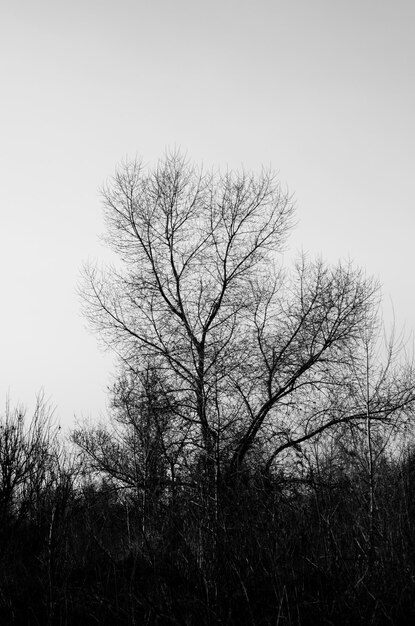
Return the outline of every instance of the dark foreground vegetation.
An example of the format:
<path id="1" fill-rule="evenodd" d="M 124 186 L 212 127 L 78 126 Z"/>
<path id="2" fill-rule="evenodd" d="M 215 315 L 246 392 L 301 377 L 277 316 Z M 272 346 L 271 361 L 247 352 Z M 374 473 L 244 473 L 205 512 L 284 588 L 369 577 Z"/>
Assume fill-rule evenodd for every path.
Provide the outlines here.
<path id="1" fill-rule="evenodd" d="M 271 174 L 203 173 L 174 153 L 148 172 L 137 162 L 124 165 L 104 190 L 108 242 L 119 256 L 119 262 L 105 271 L 88 266 L 81 291 L 87 319 L 107 347 L 116 351 L 121 369 L 110 394 L 110 412 L 104 424 L 80 424 L 64 445 L 41 397 L 32 418 L 8 406 L 0 420 L 0 624 L 93 624 L 204 625 L 415 624 L 415 448 L 412 443 L 415 391 L 415 371 L 398 341 L 385 333 L 379 316 L 379 286 L 350 265 L 331 266 L 302 256 L 293 269 L 282 267 L 280 253 L 292 223 L 293 205 Z"/>
<path id="2" fill-rule="evenodd" d="M 0 624 L 413 624 L 415 616 L 415 453 L 409 449 L 395 459 L 381 452 L 376 461 L 376 504 L 371 519 L 367 462 L 356 442 L 361 432 L 347 429 L 317 460 L 300 456 L 294 471 L 264 475 L 252 467 L 231 484 L 219 480 L 214 497 L 208 495 L 196 469 L 185 485 L 180 480 L 166 488 L 160 474 L 149 477 L 147 489 L 122 488 L 108 475 L 96 480 L 63 455 L 48 423 L 37 423 L 37 433 L 20 430 L 18 414 L 14 413 L 2 425 L 2 435 L 8 442 L 8 459 L 3 453 L 2 468 L 0 598 Z"/>

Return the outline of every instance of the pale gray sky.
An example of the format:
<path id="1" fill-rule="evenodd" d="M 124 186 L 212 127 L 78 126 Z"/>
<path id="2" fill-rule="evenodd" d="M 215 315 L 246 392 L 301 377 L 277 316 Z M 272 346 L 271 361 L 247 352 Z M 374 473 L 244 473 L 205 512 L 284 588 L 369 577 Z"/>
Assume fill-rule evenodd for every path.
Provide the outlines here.
<path id="1" fill-rule="evenodd" d="M 1 305 L 0 310 L 0 402 L 9 390 L 13 400 L 30 404 L 41 386 L 57 407 L 57 416 L 68 425 L 75 415 L 97 417 L 105 405 L 111 359 L 98 350 L 96 338 L 86 332 L 75 290 L 83 260 L 105 256 L 97 236 L 103 232 L 98 188 L 125 156 L 141 155 L 151 163 L 170 146 L 180 146 L 193 160 L 211 165 L 259 169 L 261 164 L 272 165 L 297 200 L 299 224 L 291 240 L 292 246 L 333 260 L 350 257 L 382 280 L 387 307 L 392 299 L 398 325 L 406 324 L 408 332 L 414 328 L 415 300 L 413 285 L 415 206 L 414 168 L 415 164 L 415 2 L 399 0 L 212 0 L 201 3 L 197 0 L 22 0 L 2 4 L 0 11 L 0 65 L 1 71 L 0 160 L 1 191 L 0 252 Z"/>

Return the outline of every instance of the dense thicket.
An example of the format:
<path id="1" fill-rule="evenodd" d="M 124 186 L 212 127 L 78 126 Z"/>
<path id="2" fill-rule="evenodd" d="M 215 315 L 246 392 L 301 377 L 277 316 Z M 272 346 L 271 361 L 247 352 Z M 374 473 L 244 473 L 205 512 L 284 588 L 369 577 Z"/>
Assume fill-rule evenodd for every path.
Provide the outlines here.
<path id="1" fill-rule="evenodd" d="M 6 463 L 2 447 L 2 523 L 0 537 L 0 619 L 2 624 L 363 624 L 412 624 L 415 618 L 415 525 L 414 486 L 415 451 L 409 446 L 398 455 L 396 442 L 392 455 L 378 445 L 375 473 L 376 497 L 373 523 L 369 506 L 370 484 L 364 447 L 365 433 L 346 430 L 315 458 L 302 456 L 292 468 L 265 474 L 253 467 L 241 477 L 237 486 L 222 485 L 214 525 L 206 514 L 206 498 L 196 466 L 186 482 L 178 481 L 174 490 L 166 489 L 164 474 L 158 469 L 146 485 L 130 486 L 112 475 L 63 458 L 48 424 L 43 423 L 34 447 L 30 430 L 22 429 L 16 439 L 15 452 Z M 14 436 L 22 417 L 10 412 L 1 422 L 2 437 Z M 6 469 L 21 477 L 5 498 Z M 20 450 L 28 460 L 28 473 L 19 471 Z"/>
<path id="2" fill-rule="evenodd" d="M 414 508 L 412 490 L 415 453 L 411 440 L 415 384 L 414 370 L 393 338 L 385 340 L 379 313 L 379 286 L 354 267 L 300 259 L 292 269 L 281 266 L 281 251 L 292 223 L 293 205 L 271 173 L 203 173 L 175 153 L 148 171 L 138 162 L 124 164 L 104 191 L 108 241 L 119 256 L 119 263 L 102 271 L 90 266 L 81 290 L 88 319 L 108 347 L 116 350 L 120 360 L 119 378 L 110 392 L 109 418 L 105 423 L 79 426 L 72 434 L 70 447 L 61 446 L 44 403 L 40 402 L 31 421 L 8 407 L 0 425 L 1 518 L 0 613 L 1 623 L 52 624 L 88 623 L 113 624 L 352 624 L 413 623 L 415 612 Z"/>

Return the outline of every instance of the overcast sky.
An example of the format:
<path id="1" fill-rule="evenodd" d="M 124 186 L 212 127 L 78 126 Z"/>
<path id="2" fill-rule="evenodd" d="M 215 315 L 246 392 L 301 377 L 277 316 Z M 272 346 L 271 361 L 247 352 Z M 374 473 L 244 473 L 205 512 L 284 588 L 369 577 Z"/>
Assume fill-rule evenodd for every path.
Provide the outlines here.
<path id="1" fill-rule="evenodd" d="M 82 416 L 98 417 L 104 410 L 112 360 L 98 349 L 97 340 L 86 331 L 75 289 L 83 260 L 106 257 L 98 236 L 103 233 L 99 188 L 123 157 L 140 155 L 151 164 L 169 147 L 180 146 L 191 159 L 209 165 L 259 170 L 263 163 L 277 169 L 283 185 L 295 194 L 299 224 L 291 240 L 292 249 L 321 255 L 332 261 L 349 257 L 382 281 L 387 309 L 393 303 L 397 325 L 414 329 L 415 297 L 413 288 L 415 205 L 414 167 L 415 163 L 415 2 L 411 0 L 212 0 L 201 2 L 197 0 L 23 0 L 1 4 L 0 17 L 1 114 L 0 119 L 1 200 L 0 245 L 0 401 L 9 392 L 13 401 L 30 404 L 40 387 L 57 407 L 56 415 L 65 425 Z"/>

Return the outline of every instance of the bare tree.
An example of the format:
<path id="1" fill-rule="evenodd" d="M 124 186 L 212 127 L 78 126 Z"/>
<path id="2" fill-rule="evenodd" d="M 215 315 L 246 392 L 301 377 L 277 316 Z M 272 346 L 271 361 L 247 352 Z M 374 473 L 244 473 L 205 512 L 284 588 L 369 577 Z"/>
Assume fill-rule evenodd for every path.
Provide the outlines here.
<path id="1" fill-rule="evenodd" d="M 359 453 L 352 455 L 361 462 L 360 473 L 366 476 L 366 492 L 364 496 L 367 503 L 368 527 L 366 542 L 369 563 L 373 560 L 377 541 L 379 537 L 377 493 L 378 479 L 378 466 L 386 451 L 396 444 L 396 437 L 401 436 L 413 417 L 414 387 L 414 373 L 412 364 L 402 358 L 404 345 L 401 338 L 396 339 L 394 331 L 388 337 L 384 331 L 379 314 L 375 321 L 361 330 L 360 349 L 349 355 L 348 404 L 353 406 L 352 411 L 366 414 L 365 421 L 354 431 L 356 452 L 363 451 L 359 458 Z"/>
<path id="2" fill-rule="evenodd" d="M 26 419 L 26 410 L 18 407 L 12 408 L 9 401 L 6 402 L 5 412 L 0 418 L 0 513 L 5 525 L 5 519 L 12 517 L 16 519 L 26 515 L 30 516 L 36 508 L 42 493 L 53 482 L 56 456 L 57 452 L 57 431 L 52 422 L 52 412 L 41 393 L 37 399 L 36 405 L 30 420 Z"/>
<path id="3" fill-rule="evenodd" d="M 339 386 L 365 326 L 371 321 L 378 298 L 378 285 L 350 265 L 332 267 L 302 258 L 291 274 L 280 269 L 279 256 L 293 222 L 293 204 L 272 173 L 206 173 L 189 165 L 181 155 L 171 154 L 150 171 L 138 162 L 124 164 L 104 190 L 107 241 L 119 255 L 123 265 L 101 271 L 95 266 L 87 266 L 82 291 L 86 314 L 93 328 L 130 368 L 144 372 L 150 362 L 175 398 L 175 428 L 187 431 L 188 453 L 203 458 L 211 478 L 226 474 L 236 476 L 256 446 L 263 446 L 269 468 L 283 451 L 301 445 L 342 422 L 367 419 L 365 410 L 351 411 L 332 401 Z M 376 415 L 385 419 L 393 407 L 378 407 Z M 400 405 L 413 401 L 412 391 L 396 401 Z"/>
<path id="4" fill-rule="evenodd" d="M 111 391 L 111 425 L 103 425 L 96 427 L 84 425 L 73 432 L 72 438 L 78 447 L 86 453 L 85 460 L 89 470 L 98 475 L 103 474 L 114 482 L 114 487 L 126 488 L 137 495 L 142 494 L 143 498 L 160 492 L 168 486 L 174 489 L 177 471 L 180 466 L 181 452 L 185 444 L 186 433 L 179 433 L 173 428 L 175 407 L 156 371 L 148 367 L 146 372 L 123 371 Z"/>

